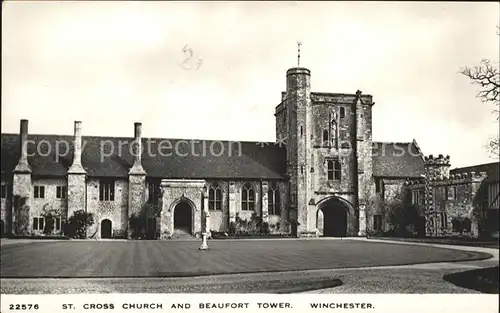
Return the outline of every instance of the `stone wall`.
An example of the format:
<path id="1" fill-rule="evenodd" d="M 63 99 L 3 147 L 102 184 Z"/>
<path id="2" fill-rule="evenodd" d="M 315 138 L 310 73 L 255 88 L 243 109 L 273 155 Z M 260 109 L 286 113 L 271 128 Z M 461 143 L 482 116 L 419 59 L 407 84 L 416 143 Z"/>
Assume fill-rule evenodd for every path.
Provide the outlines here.
<path id="1" fill-rule="evenodd" d="M 56 197 L 57 187 L 60 186 L 67 187 L 67 182 L 65 178 L 33 178 L 33 189 L 36 186 L 44 186 L 45 192 L 45 198 L 34 198 L 34 192 L 32 193 L 33 197 L 30 212 L 30 226 L 31 234 L 36 235 L 42 235 L 44 229 L 34 230 L 33 223 L 33 218 L 37 217 L 38 218 L 43 217 L 48 212 L 57 212 L 56 215 L 62 219 L 62 223 L 66 221 L 67 207 L 67 199 L 59 199 Z M 63 232 L 61 228 L 58 230 L 54 229 L 52 233 L 54 235 L 61 235 Z"/>
<path id="2" fill-rule="evenodd" d="M 485 223 L 484 218 L 481 193 L 479 193 L 482 182 L 486 176 L 486 173 L 470 173 L 446 176 L 446 173 L 437 172 L 433 171 L 434 175 L 430 178 L 423 179 L 419 181 L 407 183 L 409 192 L 417 190 L 421 190 L 425 187 L 424 207 L 426 222 L 426 236 L 454 236 L 459 235 L 463 236 L 478 237 L 483 223 Z M 467 219 L 470 223 L 470 231 L 464 232 L 453 226 L 456 220 L 462 221 Z"/>
<path id="3" fill-rule="evenodd" d="M 29 235 L 31 230 L 30 225 L 32 194 L 31 173 L 14 173 L 13 178 L 13 199 L 12 212 L 13 210 L 12 219 L 12 233 L 16 235 Z"/>
<path id="4" fill-rule="evenodd" d="M 241 220 L 250 220 L 253 214 L 262 218 L 263 222 L 268 222 L 273 233 L 285 233 L 289 231 L 288 226 L 288 219 L 287 186 L 286 182 L 280 181 L 276 182 L 246 181 L 233 181 L 211 180 L 207 182 L 207 187 L 214 185 L 218 185 L 221 189 L 223 194 L 222 211 L 211 210 L 209 222 L 211 231 L 227 231 L 229 228 L 230 218 L 232 214 L 234 222 L 237 214 Z M 269 187 L 274 182 L 280 191 L 280 215 L 273 215 L 268 213 L 266 218 L 263 214 L 263 207 L 267 204 L 267 193 L 264 186 L 267 183 Z M 255 207 L 253 211 L 242 210 L 241 201 L 242 193 L 242 188 L 246 183 L 250 183 L 254 189 L 256 198 Z"/>
<path id="5" fill-rule="evenodd" d="M 101 233 L 100 233 L 102 221 L 106 219 L 110 220 L 112 224 L 112 236 L 114 237 L 125 236 L 128 225 L 128 180 L 114 180 L 115 188 L 114 201 L 99 201 L 99 179 L 95 178 L 90 178 L 87 182 L 87 211 L 93 214 L 95 222 L 93 226 L 88 229 L 87 234 L 88 238 L 101 238 Z"/>
<path id="6" fill-rule="evenodd" d="M 6 186 L 7 190 L 6 198 L 0 198 L 0 219 L 4 224 L 4 230 L 3 228 L 4 234 L 1 235 L 4 235 L 11 233 L 12 214 L 12 179 L 7 177 L 2 176 L 1 183 L 2 186 Z"/>

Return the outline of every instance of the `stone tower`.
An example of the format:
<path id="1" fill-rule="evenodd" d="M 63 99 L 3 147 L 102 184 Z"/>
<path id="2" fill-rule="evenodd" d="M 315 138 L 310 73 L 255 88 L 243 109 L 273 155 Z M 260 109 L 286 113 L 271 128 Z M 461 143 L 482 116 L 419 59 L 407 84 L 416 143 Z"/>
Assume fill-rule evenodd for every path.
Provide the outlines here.
<path id="1" fill-rule="evenodd" d="M 311 125 L 312 113 L 311 98 L 310 73 L 309 69 L 297 67 L 288 70 L 286 76 L 286 93 L 284 101 L 285 106 L 287 131 L 287 173 L 289 178 L 290 206 L 292 213 L 298 222 L 298 232 L 307 230 L 308 218 L 308 203 L 311 198 L 312 189 L 310 168 L 311 164 L 312 148 L 312 140 Z"/>

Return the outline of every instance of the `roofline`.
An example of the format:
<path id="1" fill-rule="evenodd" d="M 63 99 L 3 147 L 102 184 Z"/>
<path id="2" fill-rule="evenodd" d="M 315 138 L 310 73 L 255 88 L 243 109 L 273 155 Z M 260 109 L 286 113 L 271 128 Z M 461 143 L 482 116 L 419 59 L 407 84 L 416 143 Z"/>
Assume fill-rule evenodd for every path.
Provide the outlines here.
<path id="1" fill-rule="evenodd" d="M 184 141 L 198 141 L 213 142 L 232 143 L 236 143 L 261 144 L 268 144 L 272 145 L 273 144 L 277 145 L 276 141 L 250 141 L 240 140 L 218 139 L 211 139 L 189 138 L 171 138 L 149 137 L 142 137 L 142 140 L 161 140 Z M 82 135 L 82 138 L 88 138 L 109 139 L 113 139 L 134 140 L 133 136 L 128 137 L 118 136 L 104 136 L 86 135 Z M 56 134 L 49 134 L 31 133 L 27 136 L 43 136 L 66 137 L 74 137 L 74 135 Z M 19 133 L 1 133 L 2 136 L 5 135 L 19 136 Z"/>
<path id="2" fill-rule="evenodd" d="M 162 176 L 146 175 L 146 179 L 194 179 L 217 180 L 224 180 L 228 181 L 235 180 L 253 180 L 251 181 L 259 180 L 263 181 L 274 180 L 281 181 L 285 181 L 288 179 L 285 177 L 235 177 L 236 176 L 228 177 L 168 177 Z M 112 179 L 119 179 L 128 180 L 129 176 L 99 175 L 90 175 L 86 174 L 87 179 L 99 179 L 103 178 Z M 56 174 L 48 174 L 42 175 L 36 174 L 32 174 L 32 178 L 66 178 L 68 174 L 67 173 L 58 175 Z M 14 172 L 2 172 L 2 177 L 9 178 L 13 176 Z"/>
<path id="3" fill-rule="evenodd" d="M 422 176 L 385 176 L 373 175 L 373 177 L 378 178 L 382 178 L 399 179 L 418 179 L 425 178 Z"/>
<path id="4" fill-rule="evenodd" d="M 496 162 L 485 163 L 481 164 L 466 166 L 462 167 L 458 167 L 450 169 L 450 171 L 462 169 L 472 168 L 475 167 L 486 166 L 490 165 L 499 164 L 500 166 L 500 161 L 496 161 Z"/>

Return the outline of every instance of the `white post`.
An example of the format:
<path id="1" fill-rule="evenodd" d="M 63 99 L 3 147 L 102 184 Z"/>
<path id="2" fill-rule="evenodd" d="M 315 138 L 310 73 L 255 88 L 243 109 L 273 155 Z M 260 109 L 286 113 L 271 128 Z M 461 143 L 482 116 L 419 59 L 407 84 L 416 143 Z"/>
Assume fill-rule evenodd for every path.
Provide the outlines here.
<path id="1" fill-rule="evenodd" d="M 205 186 L 203 194 L 203 211 L 202 211 L 204 222 L 202 226 L 204 228 L 202 231 L 202 243 L 199 249 L 200 250 L 208 250 L 208 246 L 207 239 L 209 228 L 209 221 L 208 200 L 208 196 L 207 189 Z"/>

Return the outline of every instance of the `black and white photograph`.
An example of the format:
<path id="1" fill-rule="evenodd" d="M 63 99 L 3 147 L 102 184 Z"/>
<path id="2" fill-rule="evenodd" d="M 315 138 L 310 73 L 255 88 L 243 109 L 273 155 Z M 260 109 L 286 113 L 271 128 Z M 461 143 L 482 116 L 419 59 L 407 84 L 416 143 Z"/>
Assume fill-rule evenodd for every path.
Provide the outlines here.
<path id="1" fill-rule="evenodd" d="M 1 281 L 2 312 L 25 310 L 50 311 L 43 303 L 23 302 L 17 295 L 83 295 L 82 303 L 53 304 L 57 310 L 130 312 L 134 310 L 211 309 L 297 310 L 292 297 L 247 304 L 240 301 L 244 295 L 263 294 L 323 297 L 305 304 L 304 309 L 350 309 L 351 313 L 386 309 L 362 298 L 342 302 L 338 295 L 498 295 L 500 174 L 499 151 L 499 104 L 500 6 L 498 2 L 438 2 L 176 1 L 3 1 L 2 12 L 1 201 Z M 184 304 L 131 302 L 136 294 L 238 294 L 203 306 L 193 298 Z M 486 312 L 498 312 L 497 300 L 488 297 L 483 303 Z M 91 301 L 94 295 L 121 295 L 118 301 Z"/>

